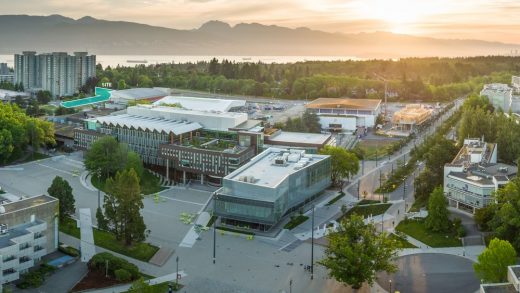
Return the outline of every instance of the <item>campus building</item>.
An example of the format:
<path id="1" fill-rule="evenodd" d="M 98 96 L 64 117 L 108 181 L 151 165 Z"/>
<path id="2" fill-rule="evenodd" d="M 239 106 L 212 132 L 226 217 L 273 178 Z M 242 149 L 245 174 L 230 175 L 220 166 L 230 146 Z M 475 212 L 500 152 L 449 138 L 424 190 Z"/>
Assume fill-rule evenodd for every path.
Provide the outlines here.
<path id="1" fill-rule="evenodd" d="M 429 109 L 419 104 L 408 104 L 402 109 L 394 113 L 392 117 L 393 128 L 394 128 L 400 131 L 412 132 L 416 130 L 416 129 L 430 118 L 433 112 L 433 109 Z"/>
<path id="2" fill-rule="evenodd" d="M 142 103 L 152 103 L 165 97 L 169 94 L 169 89 L 161 88 L 131 88 L 133 89 L 116 90 L 110 91 L 110 100 L 106 103 L 104 107 L 118 109 L 123 109 L 133 104 Z"/>
<path id="3" fill-rule="evenodd" d="M 58 199 L 45 195 L 36 196 L 22 199 L 13 195 L 3 194 L 0 198 L 0 273 L 0 289 L 3 284 L 14 281 L 19 279 L 21 274 L 26 272 L 40 261 L 42 257 L 56 250 L 58 246 Z"/>
<path id="4" fill-rule="evenodd" d="M 305 108 L 309 111 L 315 113 L 319 116 L 321 126 L 323 130 L 333 132 L 353 132 L 359 127 L 374 127 L 377 117 L 380 113 L 381 100 L 377 99 L 362 99 L 340 98 L 319 98 L 305 105 Z"/>
<path id="5" fill-rule="evenodd" d="M 74 52 L 74 55 L 69 55 L 65 52 L 57 52 L 41 54 L 37 54 L 33 51 L 25 51 L 21 54 L 15 54 L 14 59 L 14 81 L 17 83 L 22 83 L 25 89 L 30 91 L 45 90 L 50 91 L 52 95 L 57 97 L 71 95 L 77 93 L 80 87 L 86 84 L 88 78 L 96 76 L 96 55 L 90 55 L 86 52 Z"/>
<path id="6" fill-rule="evenodd" d="M 480 287 L 479 293 L 515 293 L 520 292 L 520 265 L 513 265 L 507 267 L 507 282 L 501 283 L 489 283 L 481 284 Z"/>
<path id="7" fill-rule="evenodd" d="M 494 201 L 493 192 L 507 184 L 517 173 L 517 167 L 501 163 L 497 163 L 497 144 L 484 142 L 483 139 L 465 139 L 463 146 L 452 162 L 444 166 L 444 193 L 448 200 L 450 206 L 451 206 L 474 213 L 476 209 L 484 207 Z"/>
<path id="8" fill-rule="evenodd" d="M 300 149 L 304 150 L 308 153 L 317 153 L 327 145 L 335 145 L 335 138 L 332 137 L 331 133 L 312 133 L 290 132 L 272 128 L 270 129 L 266 129 L 264 137 L 264 145 L 266 148 L 271 147 L 283 148 Z"/>
<path id="9" fill-rule="evenodd" d="M 513 89 L 506 84 L 492 83 L 494 84 L 486 84 L 483 88 L 480 93 L 481 96 L 486 96 L 495 109 L 501 109 L 507 113 L 511 109 L 512 105 L 512 99 Z"/>
<path id="10" fill-rule="evenodd" d="M 295 211 L 318 196 L 325 189 L 331 184 L 331 164 L 329 156 L 323 155 L 308 154 L 301 150 L 274 148 L 268 148 L 241 167 L 224 177 L 222 187 L 215 192 L 215 212 L 221 219 L 221 224 L 241 226 L 247 226 L 252 229 L 267 231 L 277 224 L 281 219 Z"/>

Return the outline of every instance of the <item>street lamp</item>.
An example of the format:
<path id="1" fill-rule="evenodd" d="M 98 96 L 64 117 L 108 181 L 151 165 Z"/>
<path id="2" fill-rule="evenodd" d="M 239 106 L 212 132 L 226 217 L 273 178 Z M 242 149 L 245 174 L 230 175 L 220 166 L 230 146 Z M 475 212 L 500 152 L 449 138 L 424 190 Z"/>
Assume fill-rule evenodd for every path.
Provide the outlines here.
<path id="1" fill-rule="evenodd" d="M 389 293 L 392 293 L 392 281 L 393 280 L 389 279 L 390 288 Z"/>
<path id="2" fill-rule="evenodd" d="M 176 259 L 176 272 L 177 270 L 176 277 L 176 288 L 178 291 L 178 287 L 179 271 L 178 265 L 179 261 L 179 256 L 177 256 Z"/>
<path id="3" fill-rule="evenodd" d="M 101 171 L 102 173 L 101 168 L 99 168 L 96 170 L 97 180 L 98 178 L 98 183 L 100 183 Z M 97 188 L 98 192 L 98 210 L 100 207 L 100 188 Z"/>
<path id="4" fill-rule="evenodd" d="M 216 258 L 216 218 L 215 219 L 213 222 L 213 264 L 215 264 Z M 215 192 L 213 195 L 213 215 L 216 217 L 216 202 L 217 197 Z"/>
<path id="5" fill-rule="evenodd" d="M 405 200 L 406 194 L 406 175 L 403 179 L 403 200 Z"/>
<path id="6" fill-rule="evenodd" d="M 312 207 L 312 215 L 311 240 L 311 280 L 313 280 L 313 276 L 314 270 L 313 271 L 314 265 L 314 260 L 313 262 L 314 254 L 314 219 L 315 219 L 314 215 L 315 209 L 314 204 Z"/>
<path id="7" fill-rule="evenodd" d="M 292 279 L 290 279 L 289 284 L 289 293 L 292 293 L 292 281 L 293 283 Z"/>

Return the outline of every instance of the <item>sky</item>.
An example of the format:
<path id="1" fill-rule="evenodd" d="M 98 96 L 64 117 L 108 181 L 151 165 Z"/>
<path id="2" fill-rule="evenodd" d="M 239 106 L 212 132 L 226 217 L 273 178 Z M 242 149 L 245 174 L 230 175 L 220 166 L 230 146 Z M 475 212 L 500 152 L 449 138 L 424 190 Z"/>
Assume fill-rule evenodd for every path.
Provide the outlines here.
<path id="1" fill-rule="evenodd" d="M 520 0 L 514 0 L 342 0 L 162 0 L 4 0 L 0 0 L 1 14 L 18 14 L 41 15 L 59 14 L 77 19 L 87 15 L 96 18 L 110 20 L 121 20 L 179 29 L 190 29 L 197 28 L 205 22 L 211 20 L 221 20 L 231 24 L 256 22 L 268 25 L 279 25 L 293 28 L 302 27 L 332 32 L 352 33 L 382 31 L 442 38 L 477 39 L 510 43 L 520 43 Z"/>

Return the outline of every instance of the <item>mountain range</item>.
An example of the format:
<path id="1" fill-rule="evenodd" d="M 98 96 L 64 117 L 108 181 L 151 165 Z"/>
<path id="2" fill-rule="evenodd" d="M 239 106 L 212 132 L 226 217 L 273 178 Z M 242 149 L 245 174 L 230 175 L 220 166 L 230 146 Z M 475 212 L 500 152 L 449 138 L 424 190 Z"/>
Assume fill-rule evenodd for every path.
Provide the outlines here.
<path id="1" fill-rule="evenodd" d="M 87 16 L 77 20 L 59 15 L 41 16 L 17 15 L 0 15 L 0 54 L 12 54 L 27 50 L 40 52 L 57 51 L 88 51 L 95 54 L 112 55 L 183 55 L 282 56 L 353 56 L 361 58 L 385 58 L 443 56 L 505 55 L 520 50 L 520 45 L 476 40 L 440 39 L 382 32 L 348 34 L 323 32 L 306 28 L 289 28 L 272 25 L 264 25 L 256 23 L 242 23 L 232 26 L 222 21 L 211 21 L 204 23 L 199 29 L 183 30 L 160 27 L 130 22 L 102 20 Z"/>

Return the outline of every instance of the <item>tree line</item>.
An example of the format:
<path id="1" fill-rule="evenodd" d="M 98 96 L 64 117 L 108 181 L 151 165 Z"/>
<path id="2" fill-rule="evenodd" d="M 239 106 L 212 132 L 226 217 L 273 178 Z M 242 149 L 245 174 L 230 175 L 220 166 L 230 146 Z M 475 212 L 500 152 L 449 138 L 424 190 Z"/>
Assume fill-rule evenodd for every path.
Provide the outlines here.
<path id="1" fill-rule="evenodd" d="M 390 100 L 396 100 L 398 95 L 400 100 L 446 101 L 479 89 L 482 83 L 497 82 L 509 83 L 511 73 L 520 72 L 519 57 L 491 56 L 467 58 L 406 58 L 395 61 L 387 60 L 345 61 L 311 61 L 286 64 L 244 63 L 213 59 L 209 62 L 176 64 L 172 63 L 130 67 L 103 68 L 98 64 L 97 73 L 100 83 L 111 82 L 114 88 L 139 87 L 170 87 L 228 94 L 263 96 L 288 99 L 313 99 L 319 97 L 336 97 L 347 96 L 357 98 L 384 98 L 385 82 L 379 77 L 384 77 L 388 82 L 388 88 L 391 93 Z"/>

